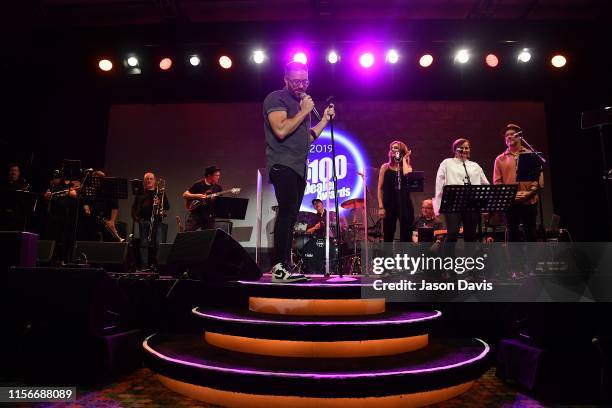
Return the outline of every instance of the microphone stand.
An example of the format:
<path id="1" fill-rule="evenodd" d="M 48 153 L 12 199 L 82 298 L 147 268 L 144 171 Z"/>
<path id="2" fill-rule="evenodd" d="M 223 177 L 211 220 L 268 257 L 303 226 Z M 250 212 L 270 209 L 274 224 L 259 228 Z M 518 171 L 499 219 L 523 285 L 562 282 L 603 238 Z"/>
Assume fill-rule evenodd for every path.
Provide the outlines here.
<path id="1" fill-rule="evenodd" d="M 338 194 L 336 160 L 335 147 L 334 130 L 334 121 L 333 117 L 329 117 L 330 131 L 330 135 L 331 143 L 333 184 L 335 211 L 335 221 L 336 251 L 338 259 L 335 267 L 335 271 L 339 276 L 339 278 L 333 278 L 327 281 L 338 282 L 354 281 L 356 279 L 343 276 L 343 270 L 340 264 L 341 255 L 340 250 L 340 226 L 339 205 Z M 331 98 L 328 98 L 328 101 L 331 105 Z"/>
<path id="2" fill-rule="evenodd" d="M 544 170 L 544 166 L 547 162 L 540 152 L 536 151 L 536 150 L 521 134 L 520 139 L 522 142 L 530 151 L 536 155 L 540 162 L 540 168 L 538 173 L 537 184 L 538 185 L 537 192 L 539 205 L 540 217 L 540 233 L 544 242 L 546 242 L 546 230 L 544 224 L 544 219 L 542 198 L 540 182 L 540 177 Z"/>

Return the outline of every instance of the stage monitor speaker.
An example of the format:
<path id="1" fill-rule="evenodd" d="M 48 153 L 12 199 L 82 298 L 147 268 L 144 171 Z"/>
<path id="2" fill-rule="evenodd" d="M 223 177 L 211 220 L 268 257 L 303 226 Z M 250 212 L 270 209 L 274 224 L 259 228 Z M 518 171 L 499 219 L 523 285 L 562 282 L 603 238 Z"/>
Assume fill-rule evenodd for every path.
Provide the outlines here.
<path id="1" fill-rule="evenodd" d="M 0 246 L 3 254 L 0 258 L 0 267 L 2 267 L 1 273 L 6 273 L 11 266 L 30 267 L 36 266 L 37 253 L 38 249 L 38 235 L 30 232 L 14 231 L 0 231 Z"/>
<path id="2" fill-rule="evenodd" d="M 112 242 L 84 241 L 78 241 L 76 246 L 75 257 L 85 262 L 84 255 L 88 264 L 94 266 L 100 266 L 110 271 L 119 272 L 126 271 L 127 265 L 128 243 L 124 242 L 120 243 Z"/>
<path id="3" fill-rule="evenodd" d="M 168 259 L 169 264 L 177 265 L 180 269 L 187 268 L 194 272 L 199 274 L 202 280 L 226 281 L 237 280 L 260 280 L 262 272 L 254 261 L 240 244 L 222 230 L 215 229 L 180 233 L 177 235 Z"/>

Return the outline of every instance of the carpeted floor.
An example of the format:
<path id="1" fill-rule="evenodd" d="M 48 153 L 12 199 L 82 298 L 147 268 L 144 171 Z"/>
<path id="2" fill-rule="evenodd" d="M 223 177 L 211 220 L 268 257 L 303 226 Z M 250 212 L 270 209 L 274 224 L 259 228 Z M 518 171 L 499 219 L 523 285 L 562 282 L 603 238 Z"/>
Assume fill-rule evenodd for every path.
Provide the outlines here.
<path id="1" fill-rule="evenodd" d="M 42 406 L 55 408 L 64 407 L 104 408 L 111 407 L 205 407 L 211 406 L 175 393 L 165 388 L 157 379 L 153 372 L 144 368 L 138 370 L 131 374 L 120 378 L 115 382 L 108 384 L 101 389 L 77 389 L 77 403 L 67 404 L 46 404 Z M 440 408 L 500 407 L 542 407 L 547 406 L 527 396 L 506 384 L 496 377 L 492 368 L 475 383 L 474 387 L 466 393 L 454 399 L 437 405 Z"/>

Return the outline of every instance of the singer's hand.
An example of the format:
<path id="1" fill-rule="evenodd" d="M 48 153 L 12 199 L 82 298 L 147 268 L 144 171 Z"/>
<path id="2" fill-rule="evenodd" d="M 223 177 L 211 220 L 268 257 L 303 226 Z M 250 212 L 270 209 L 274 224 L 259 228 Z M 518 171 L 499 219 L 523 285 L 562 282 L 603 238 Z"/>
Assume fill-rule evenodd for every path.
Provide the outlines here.
<path id="1" fill-rule="evenodd" d="M 304 112 L 305 113 L 309 113 L 313 110 L 314 106 L 314 102 L 310 96 L 305 94 L 301 100 L 300 103 L 300 110 Z"/>
<path id="2" fill-rule="evenodd" d="M 335 116 L 335 111 L 334 106 L 335 105 L 331 104 L 325 109 L 323 117 L 329 120 L 333 119 Z"/>
<path id="3" fill-rule="evenodd" d="M 385 209 L 383 208 L 379 208 L 378 210 L 378 214 L 380 218 L 385 218 Z"/>

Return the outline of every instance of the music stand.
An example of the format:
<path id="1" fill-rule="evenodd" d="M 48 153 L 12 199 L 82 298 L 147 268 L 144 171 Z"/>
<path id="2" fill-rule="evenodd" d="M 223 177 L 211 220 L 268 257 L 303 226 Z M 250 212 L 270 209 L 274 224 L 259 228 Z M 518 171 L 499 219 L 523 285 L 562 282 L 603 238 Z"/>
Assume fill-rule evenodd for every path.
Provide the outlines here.
<path id="1" fill-rule="evenodd" d="M 213 217 L 216 218 L 235 219 L 244 220 L 246 215 L 247 206 L 248 206 L 249 199 L 242 198 L 222 197 L 218 197 L 214 199 L 213 212 Z"/>
<path id="2" fill-rule="evenodd" d="M 443 187 L 443 192 L 440 210 L 440 213 L 463 213 L 506 212 L 514 202 L 518 187 L 518 185 L 447 185 Z"/>
<path id="3" fill-rule="evenodd" d="M 531 152 L 527 153 L 520 153 L 518 157 L 517 170 L 517 174 L 516 178 L 517 182 L 538 182 L 538 188 L 537 192 L 539 205 L 540 217 L 540 233 L 544 242 L 546 239 L 546 234 L 544 225 L 542 195 L 541 194 L 539 181 L 540 175 L 543 171 L 543 160 L 541 152 Z"/>
<path id="4" fill-rule="evenodd" d="M 245 218 L 249 199 L 242 198 L 222 197 L 218 197 L 214 199 L 213 210 L 213 216 L 215 219 L 220 218 L 229 220 L 234 219 L 244 220 Z M 231 234 L 233 225 L 231 221 L 229 223 L 229 234 Z"/>
<path id="5" fill-rule="evenodd" d="M 127 179 L 123 178 L 109 177 L 89 177 L 89 183 L 84 184 L 82 191 L 82 195 L 95 199 L 128 199 L 128 194 Z"/>
<path id="6" fill-rule="evenodd" d="M 424 192 L 424 171 L 413 171 L 409 173 L 408 172 L 407 176 L 407 183 L 408 191 L 413 192 Z"/>

